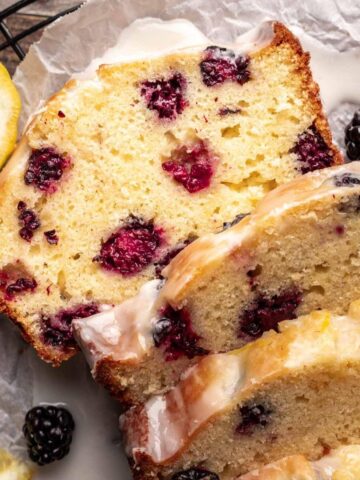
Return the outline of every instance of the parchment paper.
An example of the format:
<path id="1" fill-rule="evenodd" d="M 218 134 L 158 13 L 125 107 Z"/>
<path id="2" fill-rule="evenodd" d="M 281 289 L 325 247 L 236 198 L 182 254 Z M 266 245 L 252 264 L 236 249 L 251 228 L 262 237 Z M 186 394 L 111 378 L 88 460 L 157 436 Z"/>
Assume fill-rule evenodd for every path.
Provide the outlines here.
<path id="1" fill-rule="evenodd" d="M 33 374 L 32 370 L 29 366 L 26 357 L 26 351 L 29 347 L 19 338 L 19 333 L 15 327 L 3 317 L 0 317 L 0 363 L 1 367 L 0 384 L 0 448 L 7 448 L 15 454 L 21 457 L 25 457 L 25 444 L 22 433 L 22 427 L 24 420 L 24 414 L 32 404 Z"/>
<path id="2" fill-rule="evenodd" d="M 21 93 L 23 101 L 22 126 L 26 123 L 27 117 L 38 107 L 39 102 L 58 90 L 72 74 L 83 71 L 95 57 L 99 57 L 109 48 L 115 45 L 120 32 L 135 19 L 150 16 L 164 19 L 183 18 L 190 20 L 214 41 L 227 42 L 265 20 L 277 19 L 304 31 L 333 48 L 343 51 L 360 46 L 360 0 L 352 0 L 236 0 L 91 0 L 76 12 L 58 21 L 47 29 L 39 43 L 32 46 L 28 55 L 15 74 L 15 81 Z M 32 402 L 32 372 L 30 366 L 25 365 L 19 352 L 23 345 L 13 328 L 1 320 L 0 327 L 0 357 L 1 367 L 0 390 L 0 447 L 9 447 L 14 451 L 21 449 L 21 426 L 24 414 Z M 337 138 L 341 143 L 340 132 L 351 111 L 348 104 L 333 112 L 331 118 Z"/>

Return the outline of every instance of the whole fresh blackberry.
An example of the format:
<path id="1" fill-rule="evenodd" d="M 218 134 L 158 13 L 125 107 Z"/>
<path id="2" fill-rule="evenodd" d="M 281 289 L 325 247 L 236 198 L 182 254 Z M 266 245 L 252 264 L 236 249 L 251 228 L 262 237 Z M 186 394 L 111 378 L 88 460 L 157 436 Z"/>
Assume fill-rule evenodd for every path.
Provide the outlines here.
<path id="1" fill-rule="evenodd" d="M 44 465 L 61 459 L 69 453 L 72 436 L 75 426 L 73 418 L 70 412 L 64 408 L 51 405 L 36 406 L 27 412 L 23 428 L 23 432 L 27 442 L 29 456 L 31 460 L 40 465 Z"/>
<path id="2" fill-rule="evenodd" d="M 345 131 L 345 139 L 346 151 L 347 155 L 350 160 L 360 160 L 360 110 L 358 110 L 354 115 L 350 123 L 346 126 Z"/>

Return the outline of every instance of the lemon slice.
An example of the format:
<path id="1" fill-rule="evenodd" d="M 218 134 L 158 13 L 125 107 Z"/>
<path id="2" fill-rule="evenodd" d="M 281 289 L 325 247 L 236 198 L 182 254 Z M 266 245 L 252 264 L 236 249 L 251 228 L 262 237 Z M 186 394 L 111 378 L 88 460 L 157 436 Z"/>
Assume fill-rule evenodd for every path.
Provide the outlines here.
<path id="1" fill-rule="evenodd" d="M 0 449 L 0 480 L 32 480 L 32 470 L 24 463 L 18 460 L 5 450 Z"/>
<path id="2" fill-rule="evenodd" d="M 21 104 L 19 93 L 16 89 L 6 68 L 0 63 L 0 168 L 1 168 L 13 150 L 16 142 L 17 134 L 17 127 Z"/>

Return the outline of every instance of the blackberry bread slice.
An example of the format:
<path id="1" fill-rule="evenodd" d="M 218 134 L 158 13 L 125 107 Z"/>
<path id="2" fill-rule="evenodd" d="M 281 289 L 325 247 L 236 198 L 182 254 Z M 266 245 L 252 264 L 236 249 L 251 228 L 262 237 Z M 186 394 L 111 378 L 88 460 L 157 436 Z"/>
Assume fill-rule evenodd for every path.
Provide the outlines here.
<path id="1" fill-rule="evenodd" d="M 297 455 L 286 457 L 257 470 L 241 476 L 236 480 L 355 480 L 359 477 L 360 469 L 360 445 L 349 445 L 335 449 L 317 461 L 311 462 L 301 455 Z"/>
<path id="2" fill-rule="evenodd" d="M 360 393 L 360 301 L 352 303 L 347 315 L 339 316 L 325 310 L 317 311 L 293 321 L 281 322 L 278 333 L 273 331 L 241 349 L 226 353 L 209 355 L 187 371 L 178 385 L 166 394 L 152 397 L 144 404 L 133 407 L 120 417 L 126 450 L 135 479 L 186 479 L 189 469 L 207 470 L 209 478 L 231 478 L 293 454 L 300 454 L 313 461 L 322 456 L 325 449 L 337 448 L 343 444 L 355 444 L 360 442 L 360 406 L 358 400 Z"/>
<path id="3" fill-rule="evenodd" d="M 351 301 L 360 297 L 360 162 L 314 172 L 278 188 L 266 196 L 253 213 L 222 233 L 207 235 L 195 241 L 178 254 L 164 272 L 166 279 L 162 289 L 156 280 L 145 285 L 137 296 L 103 314 L 98 314 L 87 320 L 76 320 L 74 324 L 80 342 L 89 359 L 94 376 L 117 396 L 131 403 L 145 400 L 150 394 L 162 392 L 177 381 L 182 371 L 201 356 L 209 353 L 232 350 L 254 340 L 269 329 L 276 329 L 279 321 L 293 318 L 320 308 L 328 308 L 339 314 L 345 313 Z"/>
<path id="4" fill-rule="evenodd" d="M 34 118 L 12 160 L 1 176 L 0 235 L 0 272 L 1 310 L 14 319 L 44 359 L 57 365 L 75 352 L 71 323 L 73 318 L 84 318 L 101 310 L 101 304 L 117 304 L 135 295 L 143 284 L 157 275 L 172 256 L 195 237 L 217 229 L 236 214 L 250 211 L 264 194 L 276 186 L 309 171 L 342 162 L 340 154 L 332 144 L 330 131 L 322 110 L 317 88 L 309 69 L 309 55 L 303 52 L 297 39 L 280 23 L 266 23 L 260 31 L 261 44 L 254 43 L 254 51 L 244 51 L 242 44 L 236 44 L 233 49 L 203 46 L 133 63 L 101 66 L 94 79 L 80 81 L 71 80 Z"/>

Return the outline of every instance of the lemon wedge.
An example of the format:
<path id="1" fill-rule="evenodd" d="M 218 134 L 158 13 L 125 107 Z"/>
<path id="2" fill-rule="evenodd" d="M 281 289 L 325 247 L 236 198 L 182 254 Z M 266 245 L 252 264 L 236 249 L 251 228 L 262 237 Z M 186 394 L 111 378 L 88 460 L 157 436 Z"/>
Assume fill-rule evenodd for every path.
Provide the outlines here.
<path id="1" fill-rule="evenodd" d="M 4 450 L 0 448 L 0 480 L 31 480 L 33 477 L 33 473 L 31 469 L 24 463 L 15 458 L 11 454 Z"/>
<path id="2" fill-rule="evenodd" d="M 1 168 L 13 150 L 15 146 L 17 135 L 17 127 L 21 106 L 20 96 L 14 84 L 13 83 L 9 74 L 5 67 L 0 62 L 0 168 Z"/>

